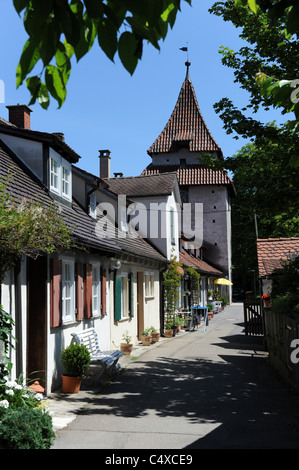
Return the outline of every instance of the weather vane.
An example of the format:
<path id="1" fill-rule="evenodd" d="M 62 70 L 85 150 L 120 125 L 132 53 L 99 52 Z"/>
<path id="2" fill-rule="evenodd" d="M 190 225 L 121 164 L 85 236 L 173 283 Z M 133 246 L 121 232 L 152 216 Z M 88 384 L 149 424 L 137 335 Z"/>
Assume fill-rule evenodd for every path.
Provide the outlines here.
<path id="1" fill-rule="evenodd" d="M 188 46 L 184 46 L 179 49 L 185 52 L 187 52 L 187 61 L 185 62 L 186 68 L 187 66 L 186 78 L 189 78 L 189 67 L 191 64 L 189 61 L 188 50 Z"/>
<path id="2" fill-rule="evenodd" d="M 185 52 L 187 52 L 187 61 L 189 61 L 188 52 L 188 46 L 184 46 L 186 47 L 182 47 L 179 49 Z"/>

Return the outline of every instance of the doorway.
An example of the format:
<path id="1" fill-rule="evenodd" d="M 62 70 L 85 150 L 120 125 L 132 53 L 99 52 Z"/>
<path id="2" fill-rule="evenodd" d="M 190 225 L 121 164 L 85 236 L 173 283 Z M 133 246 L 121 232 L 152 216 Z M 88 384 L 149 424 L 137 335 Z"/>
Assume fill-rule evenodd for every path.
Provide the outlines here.
<path id="1" fill-rule="evenodd" d="M 36 260 L 28 259 L 27 284 L 27 289 L 28 295 L 27 300 L 28 304 L 27 313 L 27 370 L 26 375 L 29 380 L 38 380 L 41 386 L 46 389 L 47 339 L 47 256 L 39 256 Z"/>

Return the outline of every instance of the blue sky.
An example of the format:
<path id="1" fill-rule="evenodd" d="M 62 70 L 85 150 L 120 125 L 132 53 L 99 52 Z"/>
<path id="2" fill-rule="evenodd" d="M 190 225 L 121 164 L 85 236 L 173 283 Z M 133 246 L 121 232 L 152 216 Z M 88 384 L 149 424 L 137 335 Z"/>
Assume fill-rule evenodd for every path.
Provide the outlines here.
<path id="1" fill-rule="evenodd" d="M 142 58 L 133 76 L 125 70 L 116 55 L 114 63 L 109 60 L 100 49 L 96 40 L 92 49 L 78 64 L 73 60 L 66 101 L 60 110 L 54 98 L 48 110 L 43 110 L 38 103 L 31 107 L 31 129 L 49 132 L 63 132 L 67 143 L 82 157 L 78 164 L 82 168 L 97 175 L 99 171 L 98 150 L 103 149 L 111 149 L 111 172 L 123 172 L 125 176 L 138 176 L 151 161 L 147 150 L 163 129 L 168 120 L 177 100 L 179 92 L 185 76 L 186 53 L 179 48 L 188 45 L 191 77 L 203 116 L 213 136 L 222 149 L 225 157 L 233 154 L 245 144 L 244 140 L 235 140 L 232 136 L 226 134 L 221 120 L 213 108 L 213 104 L 223 97 L 229 97 L 240 109 L 247 104 L 247 94 L 234 83 L 233 71 L 221 65 L 221 56 L 218 51 L 222 45 L 238 50 L 244 43 L 238 36 L 238 30 L 207 11 L 215 2 L 211 0 L 193 0 L 193 7 L 184 2 L 173 29 L 168 34 L 159 51 L 145 44 Z M 30 97 L 25 84 L 17 90 L 15 84 L 15 71 L 22 49 L 27 37 L 21 20 L 13 8 L 12 0 L 1 0 L 0 35 L 0 79 L 5 83 L 5 103 L 0 103 L 0 115 L 7 119 L 9 114 L 5 106 L 19 103 L 28 104 Z M 259 115 L 266 123 L 275 120 L 281 122 L 280 111 L 270 110 Z"/>

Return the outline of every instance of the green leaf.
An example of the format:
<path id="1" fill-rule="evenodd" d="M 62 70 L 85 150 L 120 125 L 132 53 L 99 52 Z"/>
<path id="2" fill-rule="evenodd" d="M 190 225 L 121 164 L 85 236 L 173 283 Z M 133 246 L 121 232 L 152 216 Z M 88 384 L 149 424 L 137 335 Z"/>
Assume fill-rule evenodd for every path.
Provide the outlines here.
<path id="1" fill-rule="evenodd" d="M 91 18 L 99 18 L 102 16 L 103 12 L 103 7 L 99 0 L 84 0 L 84 1 L 88 15 Z"/>
<path id="2" fill-rule="evenodd" d="M 52 96 L 56 99 L 58 103 L 60 108 L 64 102 L 66 97 L 66 89 L 62 74 L 58 68 L 53 65 L 47 65 L 45 73 L 45 79 L 47 87 Z"/>
<path id="3" fill-rule="evenodd" d="M 49 105 L 50 100 L 48 91 L 47 87 L 45 83 L 41 83 L 38 94 L 38 101 L 41 106 L 45 109 L 47 109 Z"/>
<path id="4" fill-rule="evenodd" d="M 31 94 L 31 99 L 29 105 L 30 105 L 34 104 L 38 96 L 39 90 L 41 85 L 41 81 L 39 77 L 38 76 L 35 76 L 27 78 L 26 83 L 26 85 Z"/>
<path id="5" fill-rule="evenodd" d="M 109 18 L 105 18 L 99 21 L 97 30 L 98 32 L 98 41 L 100 46 L 108 57 L 112 62 L 117 49 L 117 31 L 115 26 Z"/>
<path id="6" fill-rule="evenodd" d="M 81 29 L 80 34 L 80 38 L 78 42 L 74 48 L 75 54 L 77 61 L 79 61 L 91 48 L 94 42 L 97 32 L 96 22 L 93 20 L 87 17 Z"/>
<path id="7" fill-rule="evenodd" d="M 133 74 L 138 62 L 138 59 L 135 54 L 136 54 L 138 46 L 138 42 L 135 36 L 131 33 L 126 31 L 120 36 L 118 44 L 118 53 L 121 61 L 123 65 L 132 76 Z"/>
<path id="8" fill-rule="evenodd" d="M 32 42 L 29 38 L 25 44 L 23 49 L 19 63 L 17 67 L 16 74 L 16 81 L 17 89 L 21 85 L 26 77 L 31 71 L 37 62 L 40 58 L 40 55 L 38 49 Z"/>
<path id="9" fill-rule="evenodd" d="M 13 3 L 16 10 L 19 15 L 21 11 L 28 6 L 28 0 L 13 0 Z"/>

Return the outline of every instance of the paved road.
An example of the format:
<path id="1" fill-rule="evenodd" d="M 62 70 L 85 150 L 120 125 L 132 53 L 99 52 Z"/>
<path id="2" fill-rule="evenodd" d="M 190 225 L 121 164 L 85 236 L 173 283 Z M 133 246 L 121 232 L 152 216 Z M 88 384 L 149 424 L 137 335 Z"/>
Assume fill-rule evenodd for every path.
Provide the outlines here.
<path id="1" fill-rule="evenodd" d="M 188 332 L 163 343 L 155 349 L 150 349 L 127 367 L 102 394 L 93 399 L 67 427 L 58 432 L 52 449 L 182 449 L 186 452 L 190 449 L 274 449 L 299 448 L 299 415 L 298 396 L 289 391 L 271 369 L 259 338 L 246 337 L 243 332 L 243 314 L 241 304 L 233 304 L 214 317 L 206 331 L 201 326 L 196 332 Z"/>

